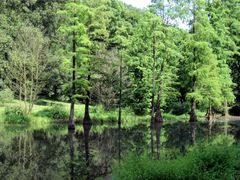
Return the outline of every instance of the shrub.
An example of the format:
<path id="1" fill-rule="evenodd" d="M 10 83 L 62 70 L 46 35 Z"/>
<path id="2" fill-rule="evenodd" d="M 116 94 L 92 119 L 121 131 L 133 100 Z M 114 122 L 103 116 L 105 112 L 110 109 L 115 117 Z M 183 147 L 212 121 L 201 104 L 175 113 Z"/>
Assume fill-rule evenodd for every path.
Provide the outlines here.
<path id="1" fill-rule="evenodd" d="M 24 123 L 28 123 L 30 119 L 29 118 L 25 112 L 19 107 L 6 107 L 4 115 L 4 121 L 7 123 L 20 123 L 18 124 Z"/>
<path id="2" fill-rule="evenodd" d="M 0 103 L 4 105 L 5 103 L 13 101 L 14 97 L 13 93 L 10 89 L 6 88 L 8 89 L 5 89 L 1 91 L 0 92 Z"/>
<path id="3" fill-rule="evenodd" d="M 53 105 L 48 110 L 47 108 L 47 112 L 46 115 L 50 118 L 56 120 L 64 120 L 68 118 L 68 114 L 64 108 L 64 106 L 60 104 L 55 104 Z"/>

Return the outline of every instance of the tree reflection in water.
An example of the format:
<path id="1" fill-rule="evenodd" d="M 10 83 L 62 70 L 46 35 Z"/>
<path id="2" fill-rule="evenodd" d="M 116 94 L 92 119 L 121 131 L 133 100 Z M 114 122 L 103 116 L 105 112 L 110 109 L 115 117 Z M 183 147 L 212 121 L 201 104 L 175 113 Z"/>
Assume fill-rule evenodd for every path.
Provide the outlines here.
<path id="1" fill-rule="evenodd" d="M 113 161 L 120 162 L 121 159 L 126 157 L 131 153 L 141 155 L 150 150 L 153 159 L 170 158 L 175 158 L 176 154 L 188 152 L 188 147 L 203 141 L 212 141 L 217 135 L 226 135 L 226 123 L 186 123 L 182 122 L 170 123 L 156 123 L 149 127 L 147 124 L 140 124 L 132 126 L 118 125 L 88 126 L 78 126 L 76 132 L 71 131 L 67 131 L 67 127 L 52 126 L 36 130 L 25 128 L 20 128 L 17 132 L 15 128 L 5 126 L 0 139 L 0 175 L 1 179 L 89 179 L 95 179 L 99 177 L 105 178 L 112 170 Z M 233 135 L 237 141 L 240 139 L 240 128 L 239 124 L 233 123 L 228 123 L 227 128 L 228 136 Z"/>

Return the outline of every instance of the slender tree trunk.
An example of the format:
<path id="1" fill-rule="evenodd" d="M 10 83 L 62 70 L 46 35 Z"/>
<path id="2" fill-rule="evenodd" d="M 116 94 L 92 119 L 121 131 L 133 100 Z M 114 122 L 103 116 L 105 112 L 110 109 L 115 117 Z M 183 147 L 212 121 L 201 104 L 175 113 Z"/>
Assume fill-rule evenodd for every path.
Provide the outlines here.
<path id="1" fill-rule="evenodd" d="M 155 32 L 153 36 L 152 53 L 153 65 L 152 70 L 153 74 L 152 79 L 152 92 L 151 107 L 151 123 L 155 122 L 154 121 L 155 107 L 154 108 L 155 104 L 154 106 L 155 102 L 154 103 L 155 99 L 155 82 L 156 84 L 155 79 L 156 79 L 155 75 L 156 61 L 156 39 Z"/>
<path id="2" fill-rule="evenodd" d="M 22 91 L 21 82 L 19 82 L 19 87 L 20 85 L 19 89 L 20 88 L 19 92 L 19 96 L 20 106 L 21 108 L 22 102 Z"/>
<path id="3" fill-rule="evenodd" d="M 196 109 L 196 104 L 195 100 L 192 100 L 191 103 L 190 119 L 189 122 L 197 122 Z"/>
<path id="4" fill-rule="evenodd" d="M 157 123 L 158 122 L 162 122 L 163 121 L 161 109 L 161 100 L 160 96 L 162 95 L 160 95 L 161 93 L 159 89 L 157 99 L 157 104 L 155 118 L 155 122 Z"/>
<path id="5" fill-rule="evenodd" d="M 209 103 L 209 106 L 207 114 L 207 119 L 208 121 L 212 121 L 213 117 L 213 112 L 211 103 Z"/>
<path id="6" fill-rule="evenodd" d="M 70 115 L 68 127 L 70 129 L 75 129 L 74 115 L 75 107 L 75 99 L 74 95 L 75 97 L 76 86 L 75 82 L 76 78 L 76 41 L 75 32 L 73 32 L 72 49 L 73 54 L 72 59 L 72 69 L 73 67 L 72 74 L 72 85 L 70 101 L 71 101 L 70 110 Z"/>
<path id="7" fill-rule="evenodd" d="M 26 114 L 27 112 L 27 84 L 26 69 L 26 65 L 24 62 L 24 69 L 23 67 L 24 71 L 24 108 Z"/>
<path id="8" fill-rule="evenodd" d="M 123 70 L 122 65 L 122 55 L 120 58 L 120 82 L 119 97 L 119 111 L 118 124 L 121 124 L 122 118 L 122 68 Z"/>
<path id="9" fill-rule="evenodd" d="M 190 122 L 191 132 L 191 143 L 194 144 L 195 144 L 196 134 L 196 122 Z"/>
<path id="10" fill-rule="evenodd" d="M 87 90 L 87 97 L 85 101 L 85 114 L 84 115 L 83 124 L 91 124 L 90 111 L 89 112 L 90 98 L 90 90 Z M 88 79 L 89 84 L 90 82 L 91 77 L 89 73 L 87 80 Z"/>
<path id="11" fill-rule="evenodd" d="M 224 116 L 227 118 L 229 116 L 228 109 L 228 103 L 229 102 L 225 101 L 224 106 Z"/>

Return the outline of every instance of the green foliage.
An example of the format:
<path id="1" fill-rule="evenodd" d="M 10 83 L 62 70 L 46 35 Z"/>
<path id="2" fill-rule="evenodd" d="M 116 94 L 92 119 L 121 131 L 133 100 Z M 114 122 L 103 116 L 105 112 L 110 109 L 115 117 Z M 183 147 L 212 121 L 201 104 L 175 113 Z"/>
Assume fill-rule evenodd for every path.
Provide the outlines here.
<path id="1" fill-rule="evenodd" d="M 51 107 L 47 108 L 46 108 L 43 110 L 37 113 L 37 116 L 47 117 L 53 120 L 67 120 L 68 116 L 68 114 L 65 107 L 63 105 L 59 104 L 53 104 Z"/>
<path id="2" fill-rule="evenodd" d="M 133 155 L 124 160 L 119 166 L 116 164 L 113 175 L 115 179 L 129 179 L 133 180 L 142 179 L 200 179 L 204 180 L 215 179 L 237 179 L 240 177 L 239 170 L 239 146 L 213 145 L 208 145 L 210 146 L 196 148 L 191 152 L 184 156 L 179 156 L 175 159 L 172 160 L 162 159 L 158 161 L 149 159 L 147 156 L 135 156 Z"/>
<path id="3" fill-rule="evenodd" d="M 14 98 L 14 96 L 13 92 L 9 89 L 8 88 L 1 91 L 0 92 L 0 103 L 3 105 L 6 103 L 12 102 Z"/>
<path id="4" fill-rule="evenodd" d="M 52 119 L 57 120 L 66 120 L 68 116 L 68 114 L 64 108 L 64 106 L 57 104 L 55 105 L 53 105 L 49 110 L 49 114 Z"/>
<path id="5" fill-rule="evenodd" d="M 30 119 L 27 115 L 22 109 L 23 108 L 17 107 L 7 107 L 5 108 L 4 117 L 4 121 L 5 123 L 14 124 L 20 124 L 27 123 L 31 120 Z"/>

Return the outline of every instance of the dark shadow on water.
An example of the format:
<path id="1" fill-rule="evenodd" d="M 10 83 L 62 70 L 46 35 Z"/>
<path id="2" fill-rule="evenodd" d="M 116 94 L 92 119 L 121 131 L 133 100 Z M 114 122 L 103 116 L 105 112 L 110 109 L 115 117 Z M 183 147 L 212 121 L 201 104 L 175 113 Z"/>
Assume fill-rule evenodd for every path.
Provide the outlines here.
<path id="1" fill-rule="evenodd" d="M 0 139 L 0 179 L 80 179 L 95 179 L 100 177 L 104 178 L 111 173 L 113 162 L 119 163 L 122 159 L 126 158 L 130 153 L 141 155 L 150 152 L 152 159 L 170 158 L 169 159 L 175 158 L 179 154 L 184 154 L 188 152 L 189 147 L 202 142 L 212 142 L 218 135 L 229 136 L 233 136 L 238 143 L 240 140 L 240 124 L 229 122 L 228 123 L 206 122 L 191 123 L 179 122 L 171 123 L 165 122 L 163 123 L 147 124 L 141 123 L 131 126 L 127 126 L 123 124 L 101 125 L 98 126 L 94 125 L 77 126 L 76 132 L 67 130 L 67 127 L 52 125 L 48 127 L 40 129 L 28 128 L 19 128 L 19 126 L 4 127 Z"/>

